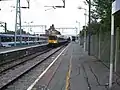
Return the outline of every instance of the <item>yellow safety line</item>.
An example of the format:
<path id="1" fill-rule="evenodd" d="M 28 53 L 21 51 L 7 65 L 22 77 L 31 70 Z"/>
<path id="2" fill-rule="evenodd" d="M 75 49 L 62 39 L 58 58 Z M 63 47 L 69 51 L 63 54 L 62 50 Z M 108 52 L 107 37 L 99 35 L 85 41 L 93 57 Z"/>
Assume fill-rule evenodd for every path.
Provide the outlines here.
<path id="1" fill-rule="evenodd" d="M 70 77 L 72 64 L 72 55 L 71 55 L 69 67 L 66 78 L 66 83 L 65 90 L 70 90 Z"/>

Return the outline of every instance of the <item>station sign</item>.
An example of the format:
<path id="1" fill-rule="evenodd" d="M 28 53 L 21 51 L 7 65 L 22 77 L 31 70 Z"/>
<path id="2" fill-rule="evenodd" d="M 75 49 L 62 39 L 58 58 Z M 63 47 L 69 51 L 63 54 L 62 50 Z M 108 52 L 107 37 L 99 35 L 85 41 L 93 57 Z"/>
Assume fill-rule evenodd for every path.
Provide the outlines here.
<path id="1" fill-rule="evenodd" d="M 115 0 L 112 4 L 112 14 L 113 14 L 120 10 L 120 0 Z"/>

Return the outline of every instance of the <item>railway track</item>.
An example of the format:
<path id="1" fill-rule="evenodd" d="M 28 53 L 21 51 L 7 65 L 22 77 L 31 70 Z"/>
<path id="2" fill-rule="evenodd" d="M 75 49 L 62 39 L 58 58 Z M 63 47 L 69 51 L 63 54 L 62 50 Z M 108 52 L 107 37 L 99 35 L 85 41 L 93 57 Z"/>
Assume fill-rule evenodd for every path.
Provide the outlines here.
<path id="1" fill-rule="evenodd" d="M 21 64 L 16 65 L 14 69 L 14 66 L 12 69 L 12 67 L 8 69 L 2 71 L 3 72 L 4 71 L 4 73 L 1 73 L 0 80 L 1 84 L 0 82 L 0 90 L 4 90 L 7 86 L 11 84 L 15 81 L 18 80 L 18 79 L 26 74 L 37 66 L 44 62 L 45 61 L 50 57 L 60 50 L 68 44 L 64 45 L 48 52 L 49 51 L 45 51 L 47 52 L 47 56 L 46 54 L 39 55 L 41 54 L 35 56 L 34 58 L 37 58 L 35 60 L 29 60 L 31 61 L 28 60 L 27 62 L 23 62 L 25 63 L 21 65 Z M 31 58 L 33 59 L 33 57 Z"/>
<path id="2" fill-rule="evenodd" d="M 19 60 L 30 56 L 34 54 L 41 53 L 39 52 L 33 52 L 35 53 L 31 53 L 27 54 L 27 53 L 23 56 L 21 56 L 15 59 L 11 59 L 6 61 L 7 62 L 0 63 L 0 67 L 4 67 L 2 66 L 7 65 L 11 63 L 12 62 L 16 62 L 18 60 L 19 62 Z M 45 50 L 46 48 L 46 50 L 50 48 L 46 47 Z"/>
<path id="3" fill-rule="evenodd" d="M 16 67 L 17 66 L 22 64 L 30 60 L 31 60 L 39 55 L 43 54 L 53 49 L 51 48 L 49 48 L 44 51 L 33 54 L 29 56 L 23 57 L 20 59 L 15 60 L 5 63 L 1 65 L 0 66 L 0 77 L 1 75 L 1 74 L 6 72 L 6 71 Z"/>

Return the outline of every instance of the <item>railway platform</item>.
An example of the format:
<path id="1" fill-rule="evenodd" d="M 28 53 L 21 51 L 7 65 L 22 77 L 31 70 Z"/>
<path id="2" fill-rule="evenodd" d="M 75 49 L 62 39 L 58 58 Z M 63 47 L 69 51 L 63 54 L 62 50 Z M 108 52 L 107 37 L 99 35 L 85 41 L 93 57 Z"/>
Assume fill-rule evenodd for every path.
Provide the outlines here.
<path id="1" fill-rule="evenodd" d="M 5 48 L 7 47 L 1 48 L 0 49 L 0 54 L 3 54 L 12 52 L 26 49 L 37 47 L 49 44 L 47 43 L 43 44 L 37 45 L 25 45 L 21 46 L 9 47 Z"/>
<path id="2" fill-rule="evenodd" d="M 45 44 L 33 45 L 20 46 L 5 48 L 1 48 L 0 51 L 0 65 L 4 64 L 5 63 L 11 62 L 11 61 L 19 59 L 26 56 L 31 55 L 44 50 L 47 48 L 48 43 L 43 43 Z"/>
<path id="3" fill-rule="evenodd" d="M 44 74 L 42 78 L 38 78 L 38 80 L 33 83 L 27 90 L 45 90 L 43 89 L 39 89 L 42 87 L 47 87 L 48 89 L 49 90 L 110 90 L 108 89 L 109 75 L 109 70 L 102 62 L 98 60 L 94 57 L 92 56 L 88 56 L 86 51 L 85 53 L 83 49 L 78 43 L 73 42 L 71 43 L 70 43 L 68 47 L 61 55 L 45 74 Z M 120 90 L 120 78 L 115 74 L 113 75 L 114 77 L 112 90 Z"/>

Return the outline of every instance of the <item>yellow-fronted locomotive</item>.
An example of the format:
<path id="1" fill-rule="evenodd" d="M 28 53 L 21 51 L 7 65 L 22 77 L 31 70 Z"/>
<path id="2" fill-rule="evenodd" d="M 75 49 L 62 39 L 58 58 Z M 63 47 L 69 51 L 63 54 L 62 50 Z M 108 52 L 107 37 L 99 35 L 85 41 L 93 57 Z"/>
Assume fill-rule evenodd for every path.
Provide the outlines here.
<path id="1" fill-rule="evenodd" d="M 50 27 L 47 31 L 46 29 L 46 33 L 48 36 L 48 46 L 56 46 L 66 43 L 68 41 L 67 38 L 66 39 L 64 35 L 61 35 L 61 33 L 55 29 L 54 25 L 53 23 L 51 27 L 50 25 Z"/>
<path id="2" fill-rule="evenodd" d="M 50 46 L 57 46 L 63 44 L 67 42 L 67 39 L 65 38 L 61 35 L 49 35 L 48 40 L 49 47 Z"/>

